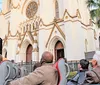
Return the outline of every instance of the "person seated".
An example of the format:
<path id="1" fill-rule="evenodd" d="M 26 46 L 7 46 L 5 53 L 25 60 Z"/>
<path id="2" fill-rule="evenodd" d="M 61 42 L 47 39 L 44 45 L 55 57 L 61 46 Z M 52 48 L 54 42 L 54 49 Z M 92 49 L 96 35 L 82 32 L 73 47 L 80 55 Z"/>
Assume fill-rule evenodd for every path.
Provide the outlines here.
<path id="1" fill-rule="evenodd" d="M 68 82 L 66 85 L 85 85 L 85 81 L 86 77 L 85 79 L 85 73 L 88 71 L 89 61 L 88 61 L 85 59 L 81 59 L 78 66 L 79 70 L 77 74 L 69 81 Z"/>
<path id="2" fill-rule="evenodd" d="M 13 60 L 10 61 L 13 63 L 15 63 L 15 61 Z"/>
<path id="3" fill-rule="evenodd" d="M 98 64 L 97 60 L 93 59 L 92 60 L 92 64 L 93 70 L 87 72 L 86 74 L 86 78 L 88 78 L 85 80 L 91 84 L 96 84 L 100 83 L 100 66 Z"/>
<path id="4" fill-rule="evenodd" d="M 24 77 L 18 79 L 11 82 L 10 83 L 9 85 L 57 85 L 58 79 L 58 73 L 56 69 L 57 68 L 54 68 L 52 64 L 53 60 L 53 56 L 50 52 L 46 51 L 47 52 L 44 52 L 42 56 L 41 63 L 42 66 L 35 69 L 35 71 L 34 71 L 28 75 Z"/>
<path id="5" fill-rule="evenodd" d="M 4 57 L 3 56 L 3 61 L 7 61 L 8 59 Z"/>

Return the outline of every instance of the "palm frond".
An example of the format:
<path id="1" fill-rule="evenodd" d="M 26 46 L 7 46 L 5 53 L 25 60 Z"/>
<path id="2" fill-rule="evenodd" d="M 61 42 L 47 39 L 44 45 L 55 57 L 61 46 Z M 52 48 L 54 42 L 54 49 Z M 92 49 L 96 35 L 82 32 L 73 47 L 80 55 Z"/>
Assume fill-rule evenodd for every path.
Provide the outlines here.
<path id="1" fill-rule="evenodd" d="M 87 0 L 86 5 L 87 3 L 87 6 L 90 10 L 90 14 L 92 19 L 96 19 L 96 22 L 98 23 L 96 23 L 99 28 L 100 26 L 100 0 Z"/>
<path id="2" fill-rule="evenodd" d="M 94 19 L 96 15 L 96 10 L 91 10 L 90 13 L 92 19 Z"/>
<path id="3" fill-rule="evenodd" d="M 100 18 L 97 22 L 97 25 L 99 29 L 100 27 Z"/>
<path id="4" fill-rule="evenodd" d="M 86 4 L 87 2 L 87 7 L 90 7 L 88 8 L 95 6 L 93 7 L 97 6 L 97 5 L 94 0 L 87 0 Z"/>

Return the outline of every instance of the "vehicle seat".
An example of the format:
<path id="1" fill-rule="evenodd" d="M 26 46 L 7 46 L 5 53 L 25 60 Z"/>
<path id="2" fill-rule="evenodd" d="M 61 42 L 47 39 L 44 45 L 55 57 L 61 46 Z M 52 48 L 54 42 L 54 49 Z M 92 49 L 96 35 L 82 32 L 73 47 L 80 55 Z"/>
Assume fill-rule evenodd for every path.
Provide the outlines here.
<path id="1" fill-rule="evenodd" d="M 64 62 L 66 61 L 62 58 L 60 58 L 54 65 L 54 66 L 58 71 L 59 77 L 58 81 L 59 79 L 58 84 L 59 85 L 66 85 L 67 81 L 67 77 L 69 74 L 70 73 L 66 71 L 68 70 L 69 72 L 69 68 L 67 63 Z"/>
<path id="2" fill-rule="evenodd" d="M 8 61 L 4 61 L 0 63 L 0 85 L 6 85 L 7 82 L 12 80 L 14 76 L 13 70 L 13 66 L 12 62 Z"/>

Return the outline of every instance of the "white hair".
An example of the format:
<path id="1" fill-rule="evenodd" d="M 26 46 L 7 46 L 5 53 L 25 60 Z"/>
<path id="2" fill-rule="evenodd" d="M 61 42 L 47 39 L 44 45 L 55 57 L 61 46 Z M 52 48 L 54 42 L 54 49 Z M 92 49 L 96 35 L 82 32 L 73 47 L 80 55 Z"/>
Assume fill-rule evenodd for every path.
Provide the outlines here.
<path id="1" fill-rule="evenodd" d="M 100 64 L 100 51 L 96 51 L 95 55 L 94 53 L 93 60 L 94 58 L 97 62 L 99 66 Z"/>

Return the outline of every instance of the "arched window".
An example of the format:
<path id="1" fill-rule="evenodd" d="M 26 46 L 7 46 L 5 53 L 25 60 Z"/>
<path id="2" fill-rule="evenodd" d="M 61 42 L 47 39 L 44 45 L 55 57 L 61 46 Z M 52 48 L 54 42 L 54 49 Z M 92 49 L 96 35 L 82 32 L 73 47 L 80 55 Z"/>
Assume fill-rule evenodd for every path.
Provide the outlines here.
<path id="1" fill-rule="evenodd" d="M 57 0 L 55 2 L 55 17 L 58 18 L 59 18 L 59 5 Z"/>
<path id="2" fill-rule="evenodd" d="M 8 11 L 12 10 L 11 9 L 11 0 L 8 0 Z"/>

